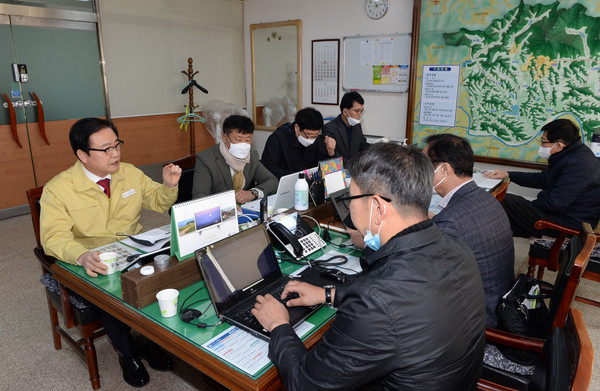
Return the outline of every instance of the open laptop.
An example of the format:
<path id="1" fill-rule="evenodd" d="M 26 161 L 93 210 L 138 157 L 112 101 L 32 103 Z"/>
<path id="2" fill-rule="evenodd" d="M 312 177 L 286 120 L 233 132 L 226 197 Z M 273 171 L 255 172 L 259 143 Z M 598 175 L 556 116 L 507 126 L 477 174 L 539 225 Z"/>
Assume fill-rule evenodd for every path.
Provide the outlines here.
<path id="1" fill-rule="evenodd" d="M 351 220 L 349 207 L 347 202 L 340 201 L 341 198 L 349 196 L 349 188 L 346 188 L 335 192 L 331 194 L 331 199 L 333 203 L 334 207 L 339 218 L 345 227 L 352 229 L 356 229 L 354 225 Z"/>
<path id="2" fill-rule="evenodd" d="M 277 193 L 268 197 L 268 209 L 272 210 L 276 212 L 279 209 L 289 209 L 294 207 L 295 192 L 294 190 L 296 181 L 298 180 L 298 175 L 304 171 L 300 171 L 295 173 L 289 174 L 280 178 L 278 186 Z M 258 199 L 242 205 L 242 208 L 254 212 L 260 212 L 260 200 Z M 317 171 L 317 166 L 306 171 L 309 175 Z"/>
<path id="3" fill-rule="evenodd" d="M 257 295 L 265 295 L 269 293 L 279 300 L 284 287 L 292 279 L 281 273 L 274 251 L 271 246 L 264 223 L 246 230 L 196 251 L 197 260 L 217 315 L 222 319 L 239 327 L 264 340 L 270 340 L 270 334 L 263 328 L 250 311 L 254 306 Z M 290 323 L 293 328 L 317 310 L 320 306 L 312 307 L 287 307 L 290 317 Z"/>

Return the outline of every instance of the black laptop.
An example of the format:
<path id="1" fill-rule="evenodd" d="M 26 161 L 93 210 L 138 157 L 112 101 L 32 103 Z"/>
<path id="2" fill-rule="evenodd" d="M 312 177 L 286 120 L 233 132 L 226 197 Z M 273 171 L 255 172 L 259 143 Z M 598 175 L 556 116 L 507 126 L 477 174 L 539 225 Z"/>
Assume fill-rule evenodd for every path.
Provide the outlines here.
<path id="1" fill-rule="evenodd" d="M 284 287 L 292 279 L 281 273 L 274 251 L 270 243 L 265 224 L 258 225 L 196 251 L 197 260 L 216 312 L 219 317 L 245 330 L 258 337 L 268 341 L 271 335 L 265 330 L 250 312 L 256 301 L 256 296 L 270 293 L 279 300 Z M 290 317 L 290 323 L 294 328 L 321 306 L 317 305 L 313 307 L 287 307 Z"/>
<path id="2" fill-rule="evenodd" d="M 356 229 L 351 219 L 350 214 L 349 205 L 347 201 L 341 201 L 342 198 L 349 196 L 349 188 L 346 188 L 331 194 L 331 199 L 337 214 L 340 220 L 344 225 L 346 227 L 352 229 Z"/>

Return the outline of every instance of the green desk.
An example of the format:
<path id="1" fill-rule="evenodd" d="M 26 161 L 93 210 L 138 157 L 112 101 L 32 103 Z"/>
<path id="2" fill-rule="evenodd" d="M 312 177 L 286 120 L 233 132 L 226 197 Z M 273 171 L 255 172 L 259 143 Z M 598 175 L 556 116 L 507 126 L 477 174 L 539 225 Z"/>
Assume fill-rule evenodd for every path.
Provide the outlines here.
<path id="1" fill-rule="evenodd" d="M 89 277 L 81 267 L 58 261 L 52 267 L 54 276 L 58 281 L 87 299 L 94 304 L 122 321 L 194 367 L 230 389 L 239 390 L 272 390 L 281 389 L 281 383 L 276 369 L 272 362 L 253 376 L 249 375 L 208 352 L 200 346 L 231 326 L 226 323 L 216 327 L 203 329 L 181 321 L 179 317 L 163 318 L 160 314 L 157 301 L 139 310 L 123 302 L 119 272 L 109 276 Z M 308 349 L 318 342 L 334 318 L 335 310 L 323 306 L 319 311 L 306 320 L 316 326 L 302 338 Z M 184 300 L 205 284 L 202 280 L 181 290 L 178 303 L 180 307 Z M 202 310 L 210 304 L 207 290 L 203 289 L 192 297 L 187 304 L 204 298 L 208 300 L 191 307 Z M 213 324 L 218 320 L 211 305 L 209 311 L 199 319 L 203 322 Z M 291 273 L 300 266 L 285 262 L 280 265 L 283 273 Z M 336 249 L 330 245 L 324 249 L 330 251 Z M 186 262 L 196 262 L 195 258 L 189 258 Z M 315 258 L 320 256 L 317 252 Z"/>

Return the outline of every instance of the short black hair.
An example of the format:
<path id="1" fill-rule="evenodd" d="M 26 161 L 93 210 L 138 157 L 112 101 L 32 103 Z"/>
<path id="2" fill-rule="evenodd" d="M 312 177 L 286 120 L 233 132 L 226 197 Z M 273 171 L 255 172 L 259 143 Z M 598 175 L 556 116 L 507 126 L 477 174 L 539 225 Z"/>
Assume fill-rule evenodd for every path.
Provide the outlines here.
<path id="1" fill-rule="evenodd" d="M 396 211 L 402 214 L 420 217 L 426 217 L 432 195 L 433 177 L 433 167 L 426 155 L 414 148 L 407 148 L 394 143 L 377 143 L 372 145 L 367 149 L 362 151 L 350 161 L 349 168 L 353 182 L 365 193 L 377 194 L 391 199 Z"/>
<path id="2" fill-rule="evenodd" d="M 302 109 L 297 112 L 295 118 L 295 122 L 299 127 L 301 131 L 306 129 L 311 130 L 321 130 L 324 124 L 323 116 L 319 111 L 311 107 L 307 107 Z"/>
<path id="3" fill-rule="evenodd" d="M 227 117 L 223 123 L 223 134 L 229 135 L 233 129 L 237 129 L 239 133 L 246 134 L 253 134 L 254 130 L 254 124 L 252 120 L 248 117 L 240 115 L 231 115 Z"/>
<path id="4" fill-rule="evenodd" d="M 474 154 L 470 144 L 467 139 L 451 134 L 437 134 L 429 136 L 425 140 L 427 148 L 426 153 L 434 166 L 438 163 L 448 163 L 452 168 L 457 176 L 462 177 L 473 177 Z"/>
<path id="5" fill-rule="evenodd" d="M 358 104 L 364 105 L 364 100 L 362 96 L 356 91 L 351 91 L 344 94 L 340 102 L 340 112 L 341 110 L 342 114 L 344 109 L 350 109 L 354 106 L 354 102 L 360 103 Z"/>
<path id="6" fill-rule="evenodd" d="M 89 155 L 90 150 L 89 139 L 91 135 L 105 128 L 110 128 L 118 138 L 118 132 L 112 121 L 100 118 L 85 118 L 79 120 L 72 125 L 69 134 L 69 139 L 74 153 L 77 157 L 77 150 L 81 150 Z"/>
<path id="7" fill-rule="evenodd" d="M 547 137 L 548 141 L 553 142 L 563 142 L 567 146 L 569 146 L 575 142 L 581 139 L 579 128 L 571 120 L 565 119 L 557 119 L 552 121 L 545 125 L 541 128 L 542 132 L 547 132 Z"/>

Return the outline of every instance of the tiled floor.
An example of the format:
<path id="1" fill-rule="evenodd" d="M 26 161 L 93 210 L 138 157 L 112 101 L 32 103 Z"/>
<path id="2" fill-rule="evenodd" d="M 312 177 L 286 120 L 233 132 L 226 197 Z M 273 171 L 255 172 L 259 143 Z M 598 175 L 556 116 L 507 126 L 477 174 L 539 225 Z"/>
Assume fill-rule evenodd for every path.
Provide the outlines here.
<path id="1" fill-rule="evenodd" d="M 0 390 L 91 390 L 86 364 L 67 346 L 57 352 L 52 343 L 47 306 L 43 286 L 39 283 L 40 267 L 32 252 L 35 242 L 30 216 L 24 215 L 0 221 L 0 320 L 0 362 L 2 366 L 0 373 Z M 177 358 L 175 372 L 157 372 L 148 368 L 151 380 L 144 390 L 220 390 L 199 372 Z M 102 337 L 96 343 L 102 390 L 118 390 L 131 388 L 122 380 L 116 354 L 106 337 Z M 600 309 L 576 302 L 574 306 L 582 311 L 589 334 L 596 349 L 600 348 Z M 145 211 L 142 216 L 142 223 L 146 229 L 169 223 L 169 216 Z M 516 272 L 525 272 L 528 243 L 522 239 L 515 239 L 517 258 Z M 600 285 L 583 279 L 577 294 L 590 297 L 600 297 Z M 600 365 L 596 360 L 590 390 L 600 390 Z M 545 280 L 552 281 L 553 273 L 546 273 Z"/>

